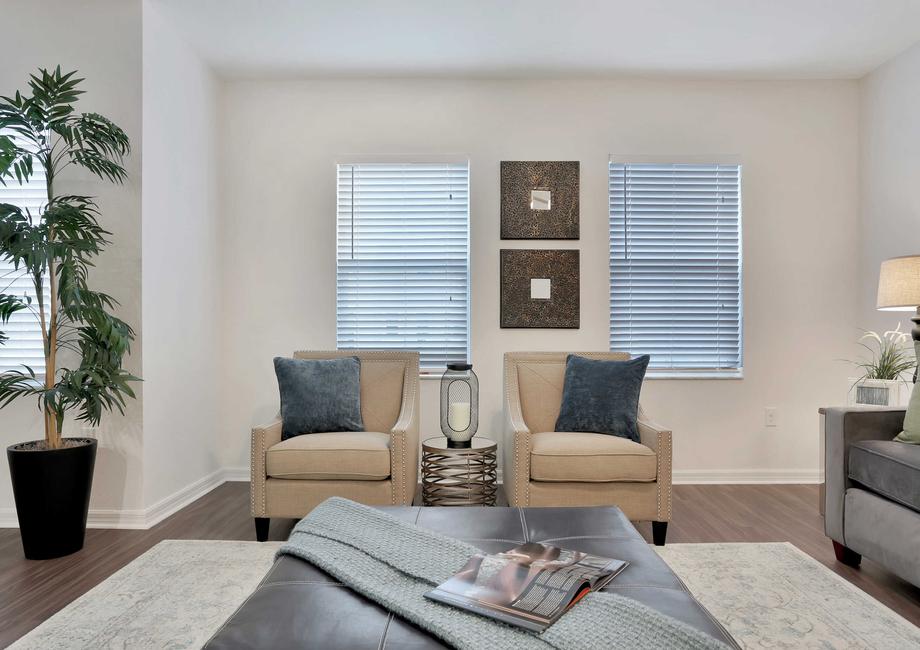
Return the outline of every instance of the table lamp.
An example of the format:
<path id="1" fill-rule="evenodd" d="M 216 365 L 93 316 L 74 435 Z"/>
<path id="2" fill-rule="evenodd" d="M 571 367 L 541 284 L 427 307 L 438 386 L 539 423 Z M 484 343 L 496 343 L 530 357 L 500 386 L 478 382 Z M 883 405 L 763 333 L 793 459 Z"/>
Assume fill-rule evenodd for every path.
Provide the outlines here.
<path id="1" fill-rule="evenodd" d="M 911 319 L 914 325 L 911 332 L 917 357 L 920 358 L 920 255 L 912 255 L 893 258 L 883 261 L 880 269 L 877 300 L 877 306 L 878 310 L 895 311 L 915 311 L 915 315 Z M 915 368 L 914 381 L 917 382 L 917 372 Z"/>
<path id="2" fill-rule="evenodd" d="M 478 396 L 479 390 L 478 379 L 469 363 L 449 363 L 441 381 L 441 431 L 448 439 L 448 447 L 457 448 L 468 448 L 472 446 L 471 440 L 478 428 Z"/>

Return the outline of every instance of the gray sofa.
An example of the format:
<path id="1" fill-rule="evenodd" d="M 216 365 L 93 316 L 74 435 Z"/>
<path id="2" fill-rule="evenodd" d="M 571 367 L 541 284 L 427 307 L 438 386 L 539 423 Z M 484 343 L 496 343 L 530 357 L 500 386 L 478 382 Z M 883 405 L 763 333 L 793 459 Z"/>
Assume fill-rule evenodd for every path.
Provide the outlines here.
<path id="1" fill-rule="evenodd" d="M 891 440 L 902 430 L 905 412 L 904 408 L 828 408 L 825 412 L 825 533 L 832 539 L 838 560 L 851 566 L 859 566 L 862 554 L 913 584 L 920 587 L 920 445 L 911 445 Z"/>

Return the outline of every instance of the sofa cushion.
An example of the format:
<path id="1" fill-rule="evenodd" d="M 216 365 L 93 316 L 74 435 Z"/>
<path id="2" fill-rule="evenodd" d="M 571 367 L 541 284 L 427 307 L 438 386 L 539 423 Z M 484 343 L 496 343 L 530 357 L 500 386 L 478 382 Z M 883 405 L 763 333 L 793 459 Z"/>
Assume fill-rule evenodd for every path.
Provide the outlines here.
<path id="1" fill-rule="evenodd" d="M 309 432 L 364 431 L 361 409 L 360 388 L 361 363 L 357 357 L 347 357 L 331 359 L 295 359 L 276 357 L 274 363 L 280 394 L 282 425 L 282 441 Z"/>
<path id="2" fill-rule="evenodd" d="M 272 446 L 266 451 L 266 473 L 268 477 L 290 479 L 321 480 L 384 480 L 390 476 L 390 459 L 389 438 L 387 434 L 375 432 L 324 432 L 293 437 Z"/>
<path id="3" fill-rule="evenodd" d="M 906 444 L 891 440 L 868 440 L 852 444 L 849 450 L 849 478 L 871 491 L 916 511 L 920 513 L 920 446 Z"/>
<path id="4" fill-rule="evenodd" d="M 582 432 L 541 432 L 532 435 L 531 478 L 536 481 L 577 482 L 647 482 L 656 480 L 657 460 L 655 452 L 642 444 L 611 435 Z"/>
<path id="5" fill-rule="evenodd" d="M 575 355 L 567 356 L 562 400 L 559 415 L 554 428 L 556 432 L 572 431 L 602 433 L 626 438 L 634 442 L 639 442 L 637 422 L 640 391 L 650 356 L 643 355 L 627 361 L 589 359 Z"/>

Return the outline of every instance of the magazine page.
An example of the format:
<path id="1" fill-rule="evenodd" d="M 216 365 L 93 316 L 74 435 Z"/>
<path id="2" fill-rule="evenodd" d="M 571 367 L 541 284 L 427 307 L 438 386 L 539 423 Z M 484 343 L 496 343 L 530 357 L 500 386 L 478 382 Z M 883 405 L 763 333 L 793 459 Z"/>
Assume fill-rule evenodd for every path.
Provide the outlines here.
<path id="1" fill-rule="evenodd" d="M 543 631 L 587 592 L 601 588 L 626 566 L 625 562 L 537 543 L 528 543 L 498 554 L 473 556 L 463 568 L 450 579 L 425 596 L 534 631 Z"/>

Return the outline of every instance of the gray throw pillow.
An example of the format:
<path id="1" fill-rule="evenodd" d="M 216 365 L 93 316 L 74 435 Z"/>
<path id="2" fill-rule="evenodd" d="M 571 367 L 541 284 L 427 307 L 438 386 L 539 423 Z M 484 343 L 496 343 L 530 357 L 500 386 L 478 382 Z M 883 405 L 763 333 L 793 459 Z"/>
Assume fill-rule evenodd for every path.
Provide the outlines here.
<path id="1" fill-rule="evenodd" d="M 608 434 L 639 442 L 639 437 L 637 421 L 640 390 L 650 358 L 647 354 L 627 361 L 603 360 L 594 360 L 570 354 L 567 358 L 561 407 L 554 431 L 590 432 Z"/>
<path id="2" fill-rule="evenodd" d="M 282 425 L 282 441 L 301 434 L 321 432 L 364 431 L 360 401 L 360 362 L 357 356 L 323 360 L 282 358 L 278 357 L 273 360 L 280 393 Z"/>

